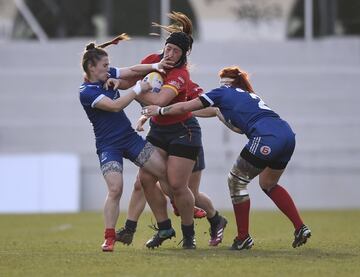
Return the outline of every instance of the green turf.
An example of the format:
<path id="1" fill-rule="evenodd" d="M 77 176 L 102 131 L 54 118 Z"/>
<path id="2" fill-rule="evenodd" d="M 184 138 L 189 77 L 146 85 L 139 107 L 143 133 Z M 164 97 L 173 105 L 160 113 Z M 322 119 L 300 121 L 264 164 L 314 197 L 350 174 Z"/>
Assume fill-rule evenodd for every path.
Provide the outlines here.
<path id="1" fill-rule="evenodd" d="M 213 248 L 207 247 L 208 233 L 208 222 L 204 219 L 196 221 L 197 243 L 198 249 L 194 251 L 181 249 L 177 244 L 181 238 L 178 218 L 173 218 L 173 224 L 178 234 L 177 238 L 166 242 L 160 249 L 147 250 L 143 243 L 154 233 L 148 226 L 151 222 L 151 216 L 148 212 L 141 217 L 135 239 L 131 246 L 117 245 L 114 253 L 101 253 L 100 248 L 103 231 L 101 214 L 93 213 L 42 215 L 0 215 L 0 276 L 158 276 L 192 276 L 219 276 L 223 277 L 240 276 L 355 276 L 360 276 L 360 211 L 326 211 L 312 212 L 302 212 L 305 222 L 312 228 L 313 236 L 305 246 L 294 250 L 291 246 L 293 228 L 279 212 L 252 212 L 251 217 L 251 234 L 256 242 L 252 250 L 232 251 L 228 250 L 236 233 L 233 214 L 229 212 L 225 214 L 229 221 L 228 227 L 225 231 L 225 238 L 221 247 Z M 125 218 L 123 213 L 118 223 L 123 223 Z"/>

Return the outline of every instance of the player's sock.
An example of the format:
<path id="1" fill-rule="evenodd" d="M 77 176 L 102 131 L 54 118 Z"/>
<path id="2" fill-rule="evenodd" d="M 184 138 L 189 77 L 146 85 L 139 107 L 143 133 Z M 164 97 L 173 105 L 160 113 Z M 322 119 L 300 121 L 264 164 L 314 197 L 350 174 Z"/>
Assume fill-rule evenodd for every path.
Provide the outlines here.
<path id="1" fill-rule="evenodd" d="M 115 238 L 115 228 L 106 228 L 104 232 L 104 235 L 105 239 L 110 238 L 116 239 Z"/>
<path id="2" fill-rule="evenodd" d="M 172 228 L 171 220 L 169 219 L 166 220 L 161 222 L 159 222 L 157 223 L 159 231 L 160 230 L 167 230 Z"/>
<path id="3" fill-rule="evenodd" d="M 219 214 L 217 210 L 215 214 L 213 217 L 209 218 L 207 218 L 211 226 L 217 226 L 219 224 L 221 217 L 220 218 Z"/>
<path id="4" fill-rule="evenodd" d="M 193 237 L 195 234 L 194 227 L 194 223 L 193 223 L 189 225 L 187 225 L 181 224 L 181 226 L 182 232 L 184 237 Z"/>
<path id="5" fill-rule="evenodd" d="M 272 200 L 276 205 L 290 220 L 293 224 L 295 229 L 298 230 L 304 224 L 293 201 L 291 197 L 285 189 L 281 186 L 277 184 L 270 191 L 264 190 L 264 191 Z"/>
<path id="6" fill-rule="evenodd" d="M 127 219 L 125 225 L 125 229 L 133 233 L 135 233 L 137 226 L 137 221 L 134 221 Z"/>
<path id="7" fill-rule="evenodd" d="M 249 221 L 250 203 L 250 199 L 240 203 L 234 204 L 233 203 L 233 207 L 236 219 L 238 234 L 237 238 L 240 240 L 243 240 L 248 237 L 249 233 Z"/>

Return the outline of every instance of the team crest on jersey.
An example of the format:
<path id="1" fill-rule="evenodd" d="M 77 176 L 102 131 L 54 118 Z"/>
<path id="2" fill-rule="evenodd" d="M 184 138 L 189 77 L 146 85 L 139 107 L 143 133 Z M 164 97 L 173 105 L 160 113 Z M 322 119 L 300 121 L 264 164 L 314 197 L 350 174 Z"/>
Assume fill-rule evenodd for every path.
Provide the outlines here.
<path id="1" fill-rule="evenodd" d="M 271 152 L 271 148 L 268 146 L 262 146 L 260 149 L 260 153 L 264 155 L 269 155 Z"/>
<path id="2" fill-rule="evenodd" d="M 106 161 L 107 159 L 107 152 L 102 152 L 100 156 L 100 160 L 102 163 Z"/>
<path id="3" fill-rule="evenodd" d="M 169 82 L 169 85 L 171 85 L 177 88 L 178 89 L 180 89 L 181 85 L 180 83 L 174 80 L 173 80 Z"/>

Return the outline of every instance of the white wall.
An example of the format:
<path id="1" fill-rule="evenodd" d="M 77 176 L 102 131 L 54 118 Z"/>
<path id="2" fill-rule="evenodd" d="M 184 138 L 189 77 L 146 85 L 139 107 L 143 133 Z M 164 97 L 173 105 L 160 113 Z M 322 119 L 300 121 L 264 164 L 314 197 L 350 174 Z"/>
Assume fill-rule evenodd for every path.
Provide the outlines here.
<path id="1" fill-rule="evenodd" d="M 261 41 L 215 42 L 209 43 L 195 41 L 194 49 L 191 54 L 192 78 L 207 90 L 217 86 L 217 72 L 222 66 L 237 64 L 250 72 L 254 88 L 270 106 L 291 124 L 297 134 L 297 145 L 295 153 L 281 182 L 293 195 L 300 208 L 360 208 L 360 143 L 360 109 L 358 109 L 360 80 L 360 39 L 323 39 L 310 44 L 300 41 L 276 42 Z M 78 100 L 78 88 L 82 78 L 80 63 L 81 54 L 87 41 L 83 40 L 68 41 L 53 41 L 48 44 L 40 44 L 32 42 L 11 42 L 2 44 L 0 54 L 0 83 L 3 84 L 0 95 L 0 154 L 8 154 L 60 152 L 74 153 L 81 158 L 81 177 L 80 200 L 82 210 L 98 210 L 102 208 L 106 193 L 106 188 L 99 169 L 92 128 Z M 227 193 L 226 175 L 236 157 L 246 142 L 246 138 L 229 132 L 215 119 L 201 120 L 207 168 L 204 172 L 201 188 L 213 198 L 216 207 L 231 209 L 231 204 Z M 114 65 L 124 66 L 136 63 L 146 54 L 160 49 L 162 45 L 158 40 L 134 40 L 109 49 L 111 60 Z M 125 184 L 121 209 L 126 209 L 136 173 L 135 167 L 125 162 Z M 272 204 L 253 181 L 250 187 L 253 209 L 274 208 Z M 132 104 L 125 110 L 132 122 L 136 122 L 140 109 L 137 104 Z M 11 181 L 6 186 L 13 186 Z"/>
<path id="2" fill-rule="evenodd" d="M 79 170 L 80 164 L 77 156 L 70 154 L 21 154 L 16 155 L 0 155 L 0 213 L 23 213 L 56 212 L 78 212 L 80 209 L 80 181 Z"/>

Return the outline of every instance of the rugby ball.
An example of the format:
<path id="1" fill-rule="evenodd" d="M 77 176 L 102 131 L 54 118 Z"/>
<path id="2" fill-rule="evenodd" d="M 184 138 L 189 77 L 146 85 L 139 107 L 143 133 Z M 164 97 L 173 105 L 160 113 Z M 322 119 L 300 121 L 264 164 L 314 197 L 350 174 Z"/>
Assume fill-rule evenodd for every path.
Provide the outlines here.
<path id="1" fill-rule="evenodd" d="M 160 91 L 163 84 L 163 79 L 160 73 L 156 72 L 151 72 L 144 77 L 143 81 L 148 82 L 149 82 L 152 87 L 151 93 L 152 92 L 158 93 Z"/>

